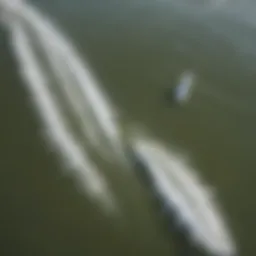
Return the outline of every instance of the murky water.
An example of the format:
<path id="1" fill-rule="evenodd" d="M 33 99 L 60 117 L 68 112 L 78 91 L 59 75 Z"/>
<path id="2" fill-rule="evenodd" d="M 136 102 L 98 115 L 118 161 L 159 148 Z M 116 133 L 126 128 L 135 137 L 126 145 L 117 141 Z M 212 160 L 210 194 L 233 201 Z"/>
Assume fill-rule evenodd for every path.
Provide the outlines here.
<path id="1" fill-rule="evenodd" d="M 256 126 L 256 100 L 255 74 L 256 52 L 253 45 L 256 43 L 255 20 L 252 10 L 256 7 L 253 1 L 233 1 L 215 9 L 198 0 L 188 4 L 188 1 L 105 1 L 101 0 L 85 1 L 39 1 L 40 7 L 55 18 L 87 56 L 94 70 L 104 84 L 109 95 L 128 119 L 140 122 L 158 137 L 172 145 L 188 156 L 193 164 L 211 184 L 217 187 L 219 197 L 227 213 L 234 235 L 241 250 L 241 255 L 254 255 L 256 250 L 253 237 L 255 224 L 254 215 L 255 210 L 253 197 L 256 177 L 254 173 L 255 163 L 256 138 L 254 134 Z M 41 127 L 29 95 L 18 74 L 8 40 L 8 34 L 1 30 L 0 62 L 2 68 L 0 94 L 2 106 L 1 111 L 1 142 L 0 147 L 2 155 L 0 163 L 1 227 L 1 255 L 106 255 L 174 255 L 172 237 L 165 231 L 164 224 L 157 213 L 145 188 L 136 179 L 136 174 L 127 175 L 117 166 L 98 162 L 103 167 L 124 211 L 120 217 L 107 217 L 78 190 L 73 178 L 63 174 L 62 167 L 55 154 L 50 152 L 41 135 Z M 166 87 L 174 85 L 178 77 L 185 69 L 192 69 L 198 74 L 198 82 L 190 103 L 183 109 L 171 109 L 164 100 L 164 92 Z"/>

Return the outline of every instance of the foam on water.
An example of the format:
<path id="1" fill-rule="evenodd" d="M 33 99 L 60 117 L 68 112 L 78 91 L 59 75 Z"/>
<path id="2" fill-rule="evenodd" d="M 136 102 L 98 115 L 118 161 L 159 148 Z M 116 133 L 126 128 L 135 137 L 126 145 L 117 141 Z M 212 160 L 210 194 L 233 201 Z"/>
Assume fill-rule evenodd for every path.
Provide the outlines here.
<path id="1" fill-rule="evenodd" d="M 175 153 L 170 151 L 158 142 L 146 137 L 141 136 L 133 139 L 132 147 L 135 153 L 140 160 L 145 163 L 150 174 L 154 189 L 161 197 L 168 211 L 173 211 L 177 213 L 177 220 L 181 225 L 186 227 L 191 240 L 214 255 L 235 255 L 236 248 L 227 228 L 220 210 L 217 204 L 213 199 L 212 194 L 208 188 L 202 182 L 192 169 L 179 157 Z"/>
<path id="2" fill-rule="evenodd" d="M 44 122 L 45 129 L 49 137 L 50 141 L 61 155 L 63 160 L 70 169 L 74 170 L 73 175 L 78 176 L 78 180 L 87 193 L 95 199 L 100 201 L 102 205 L 107 206 L 107 210 L 114 209 L 114 199 L 102 174 L 98 171 L 96 166 L 89 158 L 84 148 L 76 138 L 72 130 L 70 130 L 68 122 L 64 115 L 62 115 L 58 102 L 51 93 L 49 81 L 40 64 L 38 59 L 33 51 L 33 47 L 26 31 L 22 25 L 22 20 L 17 17 L 10 16 L 5 20 L 11 33 L 11 39 L 14 51 L 16 55 L 20 72 L 28 87 L 41 116 Z"/>
<path id="3" fill-rule="evenodd" d="M 112 146 L 116 154 L 119 154 L 122 150 L 119 127 L 117 121 L 118 112 L 111 104 L 107 97 L 100 88 L 100 87 L 87 64 L 79 56 L 70 40 L 57 30 L 48 19 L 44 18 L 34 7 L 29 6 L 24 9 L 24 18 L 26 17 L 36 29 L 38 35 L 41 39 L 46 38 L 48 39 L 41 42 L 47 47 L 46 51 L 50 54 L 48 50 L 51 48 L 51 53 L 64 63 L 62 64 L 67 66 L 62 72 L 69 72 L 72 76 L 76 84 L 72 84 L 69 93 L 72 91 L 72 87 L 76 87 L 80 91 L 82 98 L 80 101 L 81 105 L 83 101 L 89 103 L 85 106 L 94 114 L 96 124 L 95 121 L 94 130 L 101 129 L 101 134 L 97 134 L 97 136 L 104 135 Z M 69 95 L 69 100 L 73 102 L 79 101 L 79 98 L 74 99 L 71 92 Z M 91 143 L 95 145 L 95 141 L 90 140 Z M 104 154 L 108 154 L 107 149 Z M 100 150 L 103 145 L 98 148 Z M 51 61 L 53 66 L 53 61 Z"/>

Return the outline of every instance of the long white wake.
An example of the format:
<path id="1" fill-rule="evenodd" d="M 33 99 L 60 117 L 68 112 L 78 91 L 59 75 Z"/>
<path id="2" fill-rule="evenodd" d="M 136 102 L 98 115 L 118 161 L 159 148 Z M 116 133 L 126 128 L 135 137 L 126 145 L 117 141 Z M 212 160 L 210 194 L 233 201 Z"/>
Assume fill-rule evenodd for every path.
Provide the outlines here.
<path id="1" fill-rule="evenodd" d="M 59 33 L 48 20 L 43 17 L 40 12 L 30 6 L 24 9 L 24 17 L 26 17 L 27 21 L 32 23 L 35 28 L 39 38 L 40 38 L 42 43 L 48 49 L 45 49 L 48 54 L 54 54 L 55 58 L 63 62 L 62 66 L 66 65 L 65 70 L 71 74 L 74 79 L 74 82 L 78 85 L 76 87 L 80 92 L 82 96 L 82 101 L 87 102 L 86 108 L 82 109 L 85 111 L 91 110 L 94 114 L 97 124 L 93 126 L 94 131 L 100 128 L 107 139 L 115 151 L 115 154 L 119 154 L 122 148 L 117 120 L 118 115 L 117 111 L 110 103 L 106 96 L 99 87 L 99 85 L 96 80 L 92 75 L 91 71 L 86 63 L 82 61 L 79 55 L 68 38 L 63 36 L 63 33 Z M 95 137 L 102 134 L 93 135 L 94 141 L 90 141 L 95 145 L 100 143 L 95 142 Z M 72 87 L 69 90 L 69 97 L 72 97 Z M 75 99 L 71 101 L 78 101 L 79 97 Z M 69 85 L 70 86 L 75 87 L 74 83 Z M 51 61 L 53 66 L 54 66 L 53 61 Z M 105 145 L 100 145 L 100 148 Z"/>
<path id="2" fill-rule="evenodd" d="M 213 196 L 213 192 L 201 181 L 192 168 L 185 163 L 181 158 L 157 141 L 143 135 L 133 137 L 131 145 L 138 162 L 139 160 L 145 168 L 151 181 L 153 189 L 162 203 L 163 207 L 166 212 L 174 213 L 176 217 L 175 221 L 178 226 L 185 229 L 191 241 L 214 255 L 224 255 L 228 256 L 235 255 L 236 247 L 225 223 L 219 207 Z"/>
<path id="3" fill-rule="evenodd" d="M 8 22 L 12 37 L 13 48 L 16 54 L 22 76 L 28 86 L 31 93 L 34 99 L 35 105 L 38 107 L 39 113 L 44 121 L 45 125 L 45 130 L 50 138 L 50 142 L 57 148 L 57 152 L 60 152 L 65 163 L 68 167 L 76 171 L 73 174 L 78 176 L 78 179 L 83 187 L 89 195 L 100 201 L 102 205 L 107 205 L 108 209 L 112 209 L 114 201 L 107 184 L 104 178 L 87 156 L 85 149 L 80 144 L 78 140 L 74 136 L 72 132 L 68 127 L 68 123 L 64 116 L 61 112 L 57 101 L 50 92 L 50 85 L 48 80 L 33 51 L 33 47 L 25 30 L 21 24 L 21 20 L 16 17 L 9 17 Z"/>

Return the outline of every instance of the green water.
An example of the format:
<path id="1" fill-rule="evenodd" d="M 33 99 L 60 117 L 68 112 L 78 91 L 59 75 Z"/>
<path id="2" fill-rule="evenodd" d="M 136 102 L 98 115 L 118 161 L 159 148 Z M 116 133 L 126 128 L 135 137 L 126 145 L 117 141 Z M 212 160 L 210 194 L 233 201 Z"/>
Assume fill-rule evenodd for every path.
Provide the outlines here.
<path id="1" fill-rule="evenodd" d="M 256 138 L 254 134 L 256 123 L 255 51 L 245 42 L 256 43 L 256 34 L 251 26 L 227 19 L 224 15 L 208 15 L 187 10 L 183 11 L 167 1 L 106 1 L 84 1 L 68 1 L 41 1 L 40 7 L 55 18 L 73 39 L 78 47 L 89 60 L 95 72 L 104 84 L 109 95 L 127 118 L 141 123 L 160 139 L 176 147 L 190 158 L 193 165 L 204 176 L 207 181 L 218 189 L 218 196 L 227 214 L 229 222 L 243 256 L 255 255 L 256 251 L 254 240 L 255 210 L 254 199 L 256 174 L 255 167 Z M 161 220 L 152 205 L 147 192 L 136 179 L 135 175 L 125 175 L 119 167 L 107 166 L 106 171 L 123 209 L 123 215 L 118 218 L 104 216 L 99 208 L 78 192 L 74 180 L 69 175 L 63 175 L 63 171 L 54 152 L 49 152 L 47 145 L 40 134 L 42 128 L 29 95 L 18 74 L 8 41 L 8 34 L 1 30 L 0 47 L 1 82 L 0 93 L 1 111 L 0 142 L 1 159 L 0 164 L 1 240 L 0 255 L 91 255 L 95 256 L 106 255 L 174 255 L 172 238 L 165 231 Z M 197 86 L 190 103 L 184 109 L 171 109 L 164 100 L 165 87 L 173 85 L 182 71 L 189 68 L 194 70 L 198 76 Z"/>

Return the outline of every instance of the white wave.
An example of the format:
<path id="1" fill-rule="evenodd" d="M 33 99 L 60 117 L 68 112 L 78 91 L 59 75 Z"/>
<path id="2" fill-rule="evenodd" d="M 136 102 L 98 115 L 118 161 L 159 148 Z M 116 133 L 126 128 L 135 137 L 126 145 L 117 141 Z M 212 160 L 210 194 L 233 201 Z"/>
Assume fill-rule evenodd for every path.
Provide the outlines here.
<path id="1" fill-rule="evenodd" d="M 213 199 L 212 194 L 208 188 L 204 185 L 189 166 L 185 164 L 181 158 L 177 157 L 174 153 L 169 151 L 162 145 L 156 141 L 142 136 L 137 136 L 132 139 L 131 145 L 137 159 L 147 166 L 147 171 L 151 179 L 153 188 L 160 197 L 167 210 L 171 212 L 176 212 L 176 220 L 180 225 L 185 227 L 191 240 L 198 245 L 216 255 L 226 256 L 235 255 L 236 248 L 232 239 L 224 222 L 223 217 L 217 204 Z"/>
<path id="2" fill-rule="evenodd" d="M 101 143 L 98 132 L 98 127 L 93 119 L 90 114 L 90 106 L 86 100 L 81 93 L 72 73 L 71 73 L 67 64 L 61 56 L 56 55 L 56 50 L 52 46 L 51 41 L 39 32 L 38 35 L 39 43 L 44 50 L 44 53 L 48 58 L 50 65 L 53 72 L 57 77 L 59 81 L 57 84 L 64 93 L 66 98 L 66 104 L 70 104 L 69 108 L 73 113 L 78 120 L 82 129 L 83 134 L 95 147 L 99 148 L 101 147 Z"/>
<path id="3" fill-rule="evenodd" d="M 76 111 L 80 114 L 83 110 L 83 101 L 87 103 L 84 111 L 89 108 L 94 114 L 95 120 L 98 122 L 92 127 L 95 133 L 99 127 L 106 138 L 107 138 L 108 142 L 119 156 L 122 151 L 119 126 L 118 127 L 117 118 L 118 114 L 116 109 L 111 105 L 106 95 L 102 91 L 88 66 L 82 60 L 69 39 L 56 29 L 48 19 L 44 18 L 40 12 L 33 7 L 29 6 L 23 7 L 23 16 L 35 29 L 39 38 L 41 39 L 45 49 L 48 53 L 52 55 L 51 63 L 59 75 L 62 81 L 65 79 L 63 75 L 64 72 L 69 72 L 75 82 L 74 84 L 66 84 L 66 95 L 69 95 L 69 100 L 74 105 L 75 102 L 81 106 L 76 105 Z M 90 138 L 94 138 L 89 141 L 95 145 L 100 143 L 95 138 L 102 136 L 99 134 L 92 136 L 88 133 Z M 74 98 L 74 89 L 82 93 L 80 98 Z M 63 62 L 61 66 L 58 66 L 58 70 L 56 69 L 57 59 Z M 84 129 L 90 129 L 88 125 L 84 125 Z M 110 150 L 106 150 L 105 153 L 108 154 Z M 98 149 L 102 148 L 105 145 L 101 145 Z M 66 69 L 59 70 L 64 67 Z"/>
<path id="4" fill-rule="evenodd" d="M 74 170 L 73 175 L 77 175 L 80 183 L 87 193 L 95 199 L 100 201 L 102 205 L 106 205 L 108 210 L 114 209 L 114 199 L 110 192 L 106 181 L 88 157 L 84 149 L 75 138 L 71 130 L 69 129 L 67 121 L 60 111 L 56 100 L 51 94 L 47 78 L 42 69 L 32 49 L 32 45 L 24 29 L 21 25 L 21 20 L 9 18 L 8 23 L 12 36 L 12 42 L 14 51 L 18 61 L 21 74 L 33 97 L 36 106 L 38 107 L 39 113 L 44 121 L 45 127 L 50 140 L 60 153 L 67 166 Z"/>

